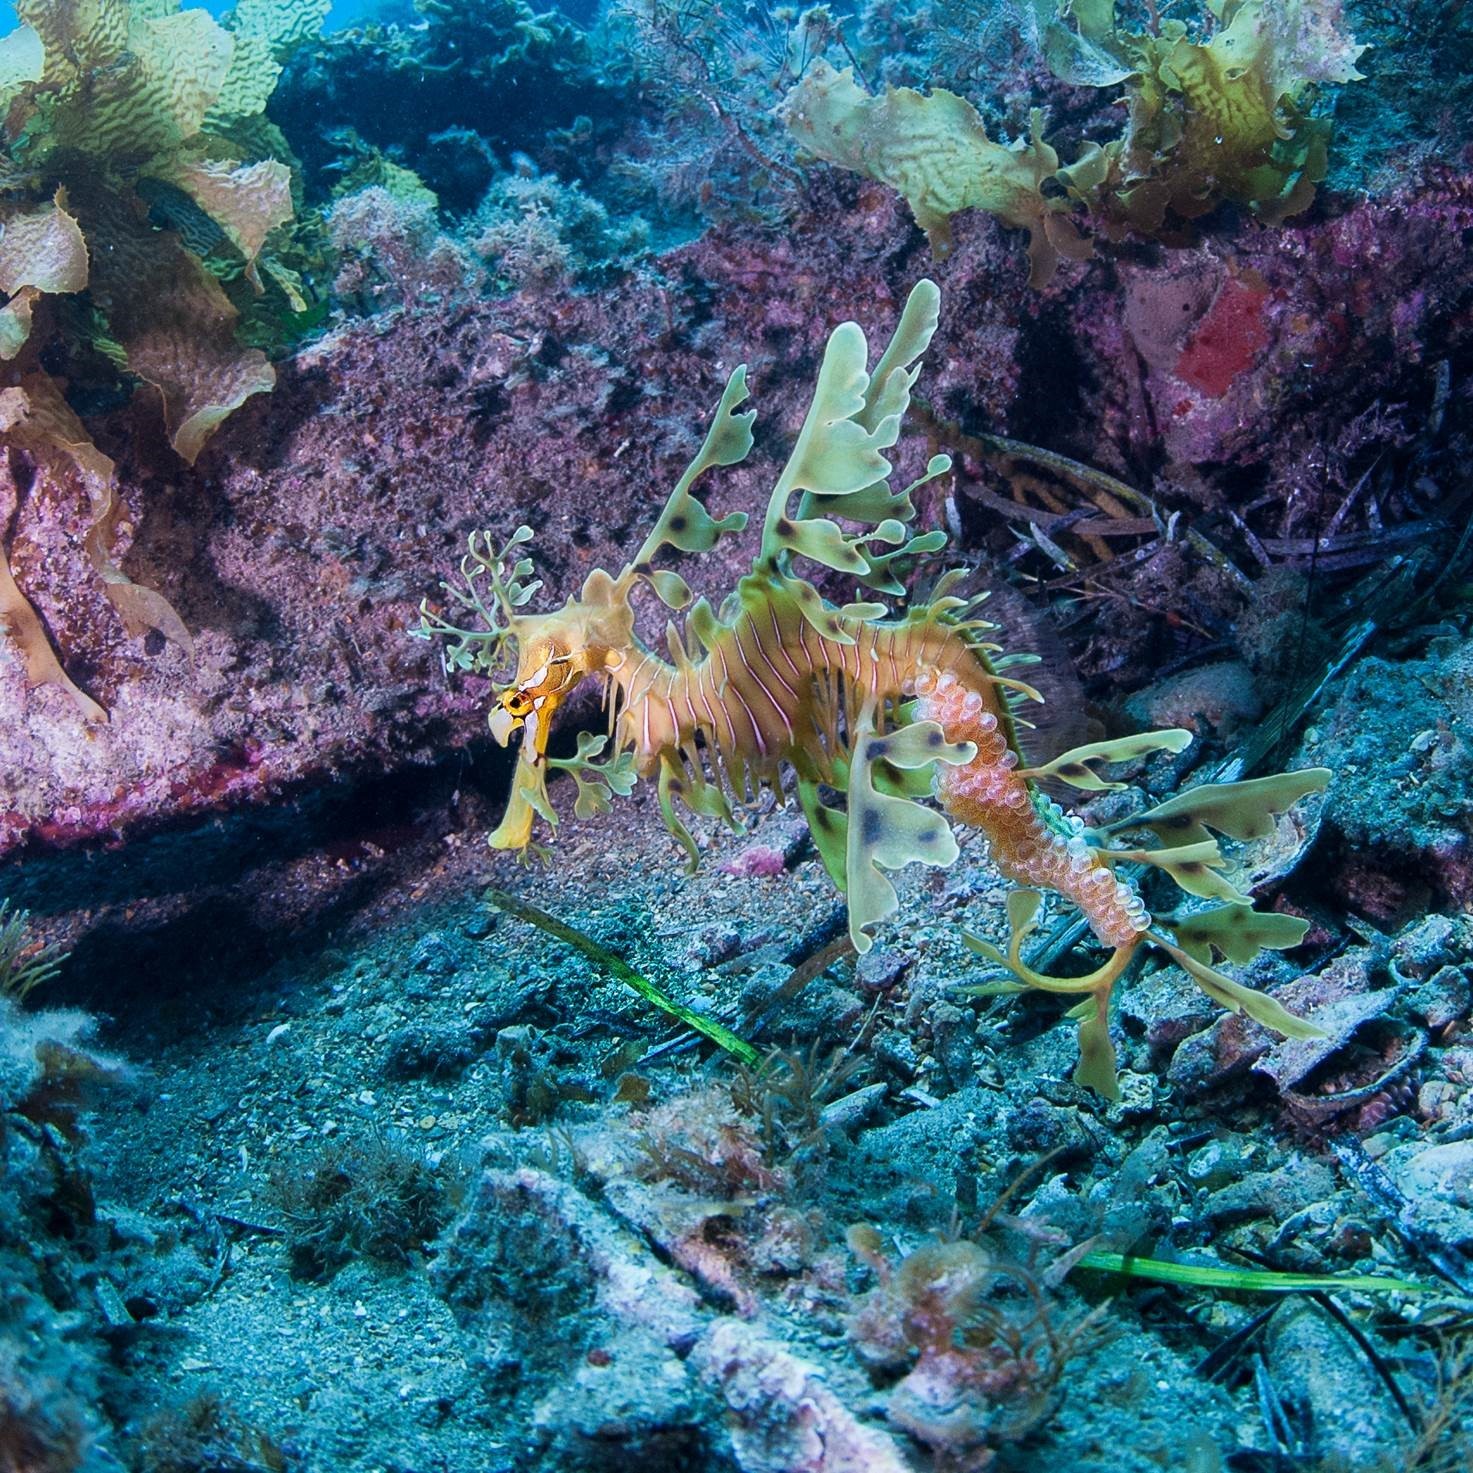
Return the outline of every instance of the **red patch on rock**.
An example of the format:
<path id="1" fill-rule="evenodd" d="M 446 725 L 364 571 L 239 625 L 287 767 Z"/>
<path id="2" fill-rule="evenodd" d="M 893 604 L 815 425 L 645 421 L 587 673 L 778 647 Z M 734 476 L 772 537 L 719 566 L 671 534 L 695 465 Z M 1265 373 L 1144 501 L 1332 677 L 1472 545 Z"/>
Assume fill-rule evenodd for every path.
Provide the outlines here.
<path id="1" fill-rule="evenodd" d="M 1176 376 L 1212 398 L 1221 398 L 1240 374 L 1251 366 L 1259 352 L 1270 339 L 1262 311 L 1270 293 L 1264 284 L 1233 275 L 1225 281 L 1180 354 L 1175 367 Z"/>

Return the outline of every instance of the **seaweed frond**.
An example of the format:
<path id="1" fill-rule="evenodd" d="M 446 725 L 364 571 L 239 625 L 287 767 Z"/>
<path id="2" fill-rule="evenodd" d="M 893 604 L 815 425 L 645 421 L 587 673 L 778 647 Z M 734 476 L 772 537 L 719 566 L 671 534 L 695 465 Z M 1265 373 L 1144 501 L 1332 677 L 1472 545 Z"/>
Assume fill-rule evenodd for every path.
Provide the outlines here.
<path id="1" fill-rule="evenodd" d="M 11 910 L 9 899 L 0 899 L 0 994 L 24 1002 L 36 988 L 53 981 L 69 954 L 58 945 L 43 942 L 34 936 L 30 923 L 30 913 L 23 909 Z"/>

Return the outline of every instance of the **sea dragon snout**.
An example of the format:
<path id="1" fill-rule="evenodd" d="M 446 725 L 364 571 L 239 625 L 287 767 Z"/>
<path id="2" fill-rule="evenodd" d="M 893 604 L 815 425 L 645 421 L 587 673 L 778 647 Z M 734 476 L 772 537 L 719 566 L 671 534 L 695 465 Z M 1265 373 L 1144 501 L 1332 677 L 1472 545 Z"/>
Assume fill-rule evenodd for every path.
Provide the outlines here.
<path id="1" fill-rule="evenodd" d="M 535 760 L 545 752 L 548 730 L 558 707 L 585 673 L 575 668 L 572 654 L 562 653 L 547 656 L 525 675 L 519 673 L 518 678 L 499 693 L 488 717 L 489 732 L 499 745 L 506 746 L 514 731 L 525 729 L 524 748 L 530 748 Z"/>
<path id="2" fill-rule="evenodd" d="M 487 720 L 492 738 L 505 747 L 518 729 L 523 734 L 510 803 L 501 823 L 489 838 L 493 847 L 526 850 L 536 814 L 555 822 L 546 794 L 548 737 L 557 711 L 587 676 L 605 674 L 625 663 L 624 648 L 632 637 L 632 615 L 625 593 L 614 597 L 612 581 L 602 571 L 588 580 L 578 598 L 569 600 L 562 608 L 544 615 L 521 615 L 507 597 L 507 619 L 498 650 L 514 641 L 519 654 L 515 678 L 498 692 Z"/>

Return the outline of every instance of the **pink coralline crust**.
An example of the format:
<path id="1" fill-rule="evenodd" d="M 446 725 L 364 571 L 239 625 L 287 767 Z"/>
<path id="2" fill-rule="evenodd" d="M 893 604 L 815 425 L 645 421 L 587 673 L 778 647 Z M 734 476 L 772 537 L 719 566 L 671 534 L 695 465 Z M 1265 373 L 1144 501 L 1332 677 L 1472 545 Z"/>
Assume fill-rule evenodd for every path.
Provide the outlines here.
<path id="1" fill-rule="evenodd" d="M 1473 841 L 1468 835 L 1448 828 L 1414 848 L 1383 848 L 1379 846 L 1360 852 L 1350 848 L 1338 858 L 1332 878 L 1333 890 L 1348 906 L 1378 924 L 1391 926 L 1430 903 L 1473 904 Z"/>
<path id="2" fill-rule="evenodd" d="M 836 1395 L 824 1373 L 765 1335 L 760 1327 L 724 1317 L 697 1345 L 691 1359 L 702 1379 L 717 1390 L 729 1410 L 731 1436 L 742 1468 L 754 1473 L 904 1473 L 910 1464 L 886 1432 L 862 1423 Z"/>
<path id="3" fill-rule="evenodd" d="M 786 867 L 785 855 L 779 850 L 765 846 L 754 846 L 744 851 L 720 867 L 722 873 L 738 878 L 769 878 L 784 874 Z"/>
<path id="4" fill-rule="evenodd" d="M 1452 353 L 1473 334 L 1473 323 L 1460 306 L 1468 276 L 1462 239 L 1473 226 L 1473 176 L 1430 168 L 1423 178 L 1378 198 L 1362 200 L 1331 219 L 1243 233 L 1231 242 L 1169 252 L 1153 261 L 1119 261 L 1120 290 L 1077 294 L 1070 300 L 1079 353 L 1089 361 L 1095 384 L 1081 408 L 1084 421 L 1107 443 L 1103 463 L 1152 463 L 1164 452 L 1174 466 L 1266 464 L 1270 479 L 1295 483 L 1293 460 L 1303 445 L 1328 443 L 1357 408 L 1413 396 L 1420 363 Z M 1230 283 L 1237 282 L 1226 302 L 1250 314 L 1238 337 L 1238 357 L 1261 333 L 1263 340 L 1233 376 L 1203 374 L 1201 386 L 1183 379 L 1178 363 Z M 1249 284 L 1265 289 L 1255 327 Z M 1231 348 L 1232 333 L 1218 339 Z"/>
<path id="5" fill-rule="evenodd" d="M 261 745 L 250 739 L 237 751 L 194 770 L 183 768 L 118 788 L 110 799 L 102 799 L 89 805 L 67 805 L 36 821 L 17 811 L 0 811 L 0 852 L 27 839 L 49 847 L 65 847 L 75 843 L 119 838 L 138 817 L 156 814 L 165 808 L 176 817 L 216 809 L 242 796 L 265 796 L 273 790 L 270 771 L 263 769 Z"/>
<path id="6" fill-rule="evenodd" d="M 1213 398 L 1221 398 L 1240 375 L 1249 369 L 1270 338 L 1263 314 L 1269 294 L 1265 286 L 1231 275 L 1223 283 L 1205 316 L 1194 328 L 1175 365 L 1176 376 Z"/>

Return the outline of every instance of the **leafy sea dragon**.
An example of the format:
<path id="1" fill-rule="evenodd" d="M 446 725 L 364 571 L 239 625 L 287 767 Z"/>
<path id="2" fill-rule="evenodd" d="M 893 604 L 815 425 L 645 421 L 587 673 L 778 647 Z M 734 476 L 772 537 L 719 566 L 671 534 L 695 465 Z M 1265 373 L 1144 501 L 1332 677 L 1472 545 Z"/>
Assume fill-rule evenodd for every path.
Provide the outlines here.
<path id="1" fill-rule="evenodd" d="M 526 852 L 536 816 L 557 825 L 545 788 L 549 769 L 568 769 L 576 780 L 578 817 L 602 813 L 639 778 L 655 777 L 664 822 L 695 864 L 698 848 L 675 806 L 739 826 L 735 809 L 763 788 L 795 790 L 822 862 L 847 898 L 852 944 L 867 951 L 873 928 L 899 907 L 888 872 L 910 863 L 948 867 L 960 853 L 948 818 L 982 831 L 994 866 L 1019 888 L 1009 898 L 1012 938 L 1005 951 L 969 935 L 969 946 L 1010 973 L 1009 987 L 1079 994 L 1080 1081 L 1109 1094 L 1117 1089 L 1107 1014 L 1112 988 L 1144 944 L 1167 951 L 1213 999 L 1290 1037 L 1318 1031 L 1213 966 L 1215 952 L 1237 963 L 1302 940 L 1306 922 L 1257 910 L 1226 878 L 1215 831 L 1241 841 L 1271 833 L 1273 817 L 1329 780 L 1325 768 L 1195 788 L 1099 831 L 1066 814 L 1038 785 L 1050 778 L 1089 792 L 1118 788 L 1096 769 L 1158 751 L 1180 752 L 1192 735 L 1176 728 L 1081 746 L 1036 767 L 1022 756 L 1014 704 L 1041 696 L 1005 670 L 1022 662 L 986 639 L 997 627 L 976 616 L 980 599 L 955 594 L 964 572 L 950 571 L 899 617 L 870 597 L 836 607 L 794 569 L 804 561 L 851 576 L 866 591 L 901 598 L 900 566 L 946 544 L 944 531 L 912 532 L 914 491 L 951 467 L 937 455 L 914 486 L 892 491 L 888 461 L 940 311 L 937 285 L 922 280 L 911 293 L 893 336 L 871 372 L 864 332 L 848 321 L 830 335 L 804 424 L 770 495 L 754 565 L 718 610 L 654 560 L 666 548 L 699 555 L 747 525 L 744 512 L 713 517 L 693 488 L 706 471 L 742 462 L 754 444 L 744 364 L 732 372 L 704 441 L 631 561 L 616 575 L 600 569 L 557 611 L 522 612 L 537 589 L 523 526 L 498 550 L 489 534 L 473 534 L 462 568 L 464 584 L 442 586 L 479 627 L 465 629 L 425 602 L 420 636 L 446 639 L 446 668 L 503 678 L 514 657 L 516 673 L 495 698 L 488 725 L 499 744 L 522 732 L 512 795 L 491 845 Z M 1021 952 L 1041 905 L 1040 890 L 1053 891 L 1080 909 L 1109 958 L 1084 976 L 1053 976 L 1032 969 Z M 600 683 L 609 712 L 608 734 L 581 733 L 576 756 L 549 758 L 548 735 L 558 709 L 585 679 Z M 1122 864 L 1161 868 L 1188 894 L 1215 904 L 1154 921 Z M 643 584 L 684 622 L 667 622 L 668 659 L 637 637 L 632 596 Z M 1136 830 L 1154 833 L 1156 847 L 1127 847 L 1115 837 Z"/>

